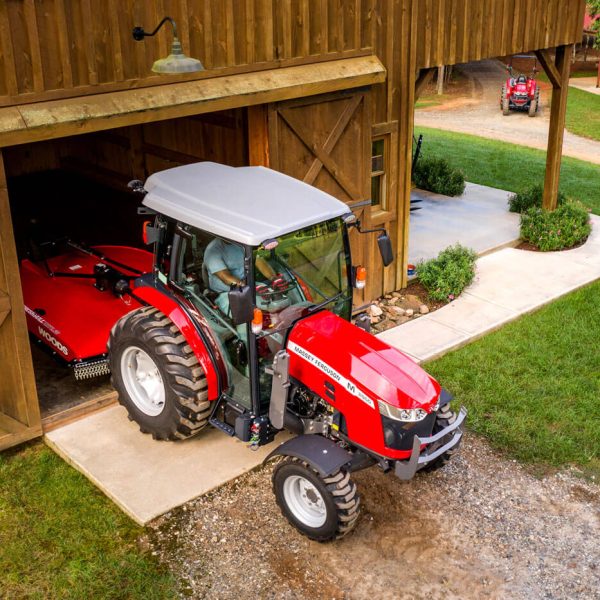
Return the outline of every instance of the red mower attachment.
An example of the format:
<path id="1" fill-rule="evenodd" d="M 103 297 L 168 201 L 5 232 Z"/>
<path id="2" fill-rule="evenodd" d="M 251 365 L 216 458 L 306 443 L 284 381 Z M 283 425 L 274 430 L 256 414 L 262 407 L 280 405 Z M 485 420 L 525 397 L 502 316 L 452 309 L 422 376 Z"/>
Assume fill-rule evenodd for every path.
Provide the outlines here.
<path id="1" fill-rule="evenodd" d="M 152 270 L 153 257 L 150 252 L 132 247 L 116 246 L 100 246 L 88 247 L 66 240 L 46 245 L 51 247 L 56 255 L 34 261 L 26 259 L 21 262 L 20 270 L 28 329 L 31 335 L 36 339 L 60 361 L 72 367 L 75 379 L 85 379 L 108 374 L 107 357 L 107 342 L 111 328 L 123 315 L 141 306 L 132 294 L 136 279 Z"/>

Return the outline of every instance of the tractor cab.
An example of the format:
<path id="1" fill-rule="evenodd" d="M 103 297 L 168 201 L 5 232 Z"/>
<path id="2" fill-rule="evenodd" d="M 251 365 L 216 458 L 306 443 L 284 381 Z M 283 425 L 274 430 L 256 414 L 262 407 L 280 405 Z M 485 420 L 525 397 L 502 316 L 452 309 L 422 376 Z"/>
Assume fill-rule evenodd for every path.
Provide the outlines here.
<path id="1" fill-rule="evenodd" d="M 212 163 L 198 163 L 165 171 L 152 176 L 146 183 L 143 205 L 157 213 L 154 225 L 146 227 L 146 238 L 155 242 L 155 284 L 175 293 L 201 324 L 218 367 L 221 409 L 219 420 L 227 427 L 235 428 L 236 418 L 268 414 L 271 395 L 273 359 L 284 348 L 291 328 L 302 319 L 324 309 L 347 321 L 351 318 L 353 287 L 364 285 L 364 268 L 351 266 L 348 227 L 359 225 L 343 203 L 301 182 L 264 168 L 233 168 Z M 381 231 L 380 248 L 384 249 L 385 259 L 391 262 L 391 246 L 386 235 Z M 207 182 L 206 189 L 198 187 L 197 181 Z"/>

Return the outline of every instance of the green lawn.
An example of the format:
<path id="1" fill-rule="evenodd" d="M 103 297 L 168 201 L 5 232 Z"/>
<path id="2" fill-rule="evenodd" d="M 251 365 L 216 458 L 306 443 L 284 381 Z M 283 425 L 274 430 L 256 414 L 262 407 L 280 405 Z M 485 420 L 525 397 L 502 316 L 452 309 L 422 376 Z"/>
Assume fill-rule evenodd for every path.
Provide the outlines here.
<path id="1" fill-rule="evenodd" d="M 0 454 L 0 598 L 15 598 L 132 599 L 136 598 L 153 599 L 175 597 L 174 583 L 153 558 L 137 548 L 137 540 L 143 530 L 135 525 L 81 475 L 40 442 Z"/>
<path id="2" fill-rule="evenodd" d="M 543 184 L 545 170 L 546 152 L 470 135 L 450 132 L 422 127 L 416 127 L 415 133 L 424 135 L 422 155 L 444 157 L 455 167 L 464 171 L 467 181 L 516 192 L 535 183 Z M 600 166 L 568 157 L 563 157 L 561 173 L 561 188 L 569 197 L 579 199 L 596 214 L 600 214 Z"/>
<path id="3" fill-rule="evenodd" d="M 523 317 L 474 343 L 427 364 L 427 369 L 469 409 L 468 427 L 486 436 L 494 446 L 522 461 L 559 467 L 574 463 L 589 474 L 600 475 L 600 371 L 598 354 L 600 325 L 600 282 L 596 282 L 547 306 L 534 314 Z"/>
<path id="4" fill-rule="evenodd" d="M 589 92 L 572 87 L 569 87 L 566 121 L 566 128 L 573 133 L 585 137 L 600 141 L 600 96 Z"/>

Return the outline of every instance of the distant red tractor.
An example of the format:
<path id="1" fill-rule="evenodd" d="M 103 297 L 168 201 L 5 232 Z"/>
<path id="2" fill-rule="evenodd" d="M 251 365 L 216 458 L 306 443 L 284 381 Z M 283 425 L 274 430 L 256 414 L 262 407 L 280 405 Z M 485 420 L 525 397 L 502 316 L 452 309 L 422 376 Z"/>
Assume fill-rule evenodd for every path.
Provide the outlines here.
<path id="1" fill-rule="evenodd" d="M 446 463 L 459 445 L 466 411 L 450 409 L 451 396 L 412 359 L 369 333 L 369 317 L 351 321 L 353 289 L 364 287 L 366 270 L 351 262 L 349 230 L 366 233 L 344 203 L 315 188 L 277 172 L 259 167 L 234 168 L 207 162 L 173 168 L 129 185 L 143 196 L 142 214 L 151 216 L 144 229 L 145 242 L 153 247 L 153 252 L 122 246 L 85 246 L 64 240 L 58 243 L 36 244 L 37 256 L 22 261 L 21 274 L 29 332 L 82 379 L 107 372 L 132 420 L 156 439 L 173 440 L 189 438 L 209 424 L 255 448 L 272 442 L 279 430 L 288 429 L 297 436 L 274 448 L 268 458 L 281 457 L 272 477 L 278 505 L 291 524 L 313 540 L 324 541 L 340 537 L 351 531 L 358 517 L 359 500 L 351 472 L 374 465 L 407 481 L 419 470 L 432 470 Z M 379 228 L 378 244 L 385 266 L 394 260 L 389 236 Z"/>
<path id="2" fill-rule="evenodd" d="M 510 110 L 515 110 L 528 111 L 529 117 L 535 117 L 539 109 L 539 102 L 540 92 L 535 76 L 538 70 L 534 67 L 531 77 L 521 74 L 515 76 L 513 72 L 512 66 L 507 66 L 510 76 L 502 87 L 500 103 L 502 111 L 505 116 L 509 115 Z"/>

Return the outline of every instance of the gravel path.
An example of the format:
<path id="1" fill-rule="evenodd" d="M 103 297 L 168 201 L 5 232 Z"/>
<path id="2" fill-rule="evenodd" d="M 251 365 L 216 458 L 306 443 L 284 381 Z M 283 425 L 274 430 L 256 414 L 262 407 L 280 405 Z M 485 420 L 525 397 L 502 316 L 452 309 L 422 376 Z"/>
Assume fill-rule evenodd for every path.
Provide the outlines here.
<path id="1" fill-rule="evenodd" d="M 277 598 L 475 599 L 600 599 L 600 489 L 571 473 L 561 472 L 538 479 L 520 465 L 499 456 L 481 439 L 469 434 L 458 458 L 438 473 L 419 475 L 407 485 L 373 468 L 355 475 L 364 507 L 357 529 L 344 540 L 328 544 L 313 543 L 294 531 L 281 516 L 272 496 L 270 483 L 271 467 L 260 469 L 155 521 L 152 526 L 149 542 L 155 554 L 159 555 L 181 582 L 182 597 L 236 599 L 240 597 Z"/>
<path id="2" fill-rule="evenodd" d="M 415 110 L 415 125 L 442 129 L 462 133 L 466 133 L 540 149 L 546 150 L 548 137 L 550 92 L 547 85 L 542 89 L 540 111 L 535 118 L 528 117 L 527 113 L 512 111 L 509 116 L 503 116 L 499 105 L 500 89 L 508 74 L 498 60 L 486 60 L 461 66 L 461 71 L 473 81 L 474 98 L 455 101 L 443 105 Z M 569 156 L 600 165 L 600 142 L 580 137 L 565 130 L 563 155 Z"/>

